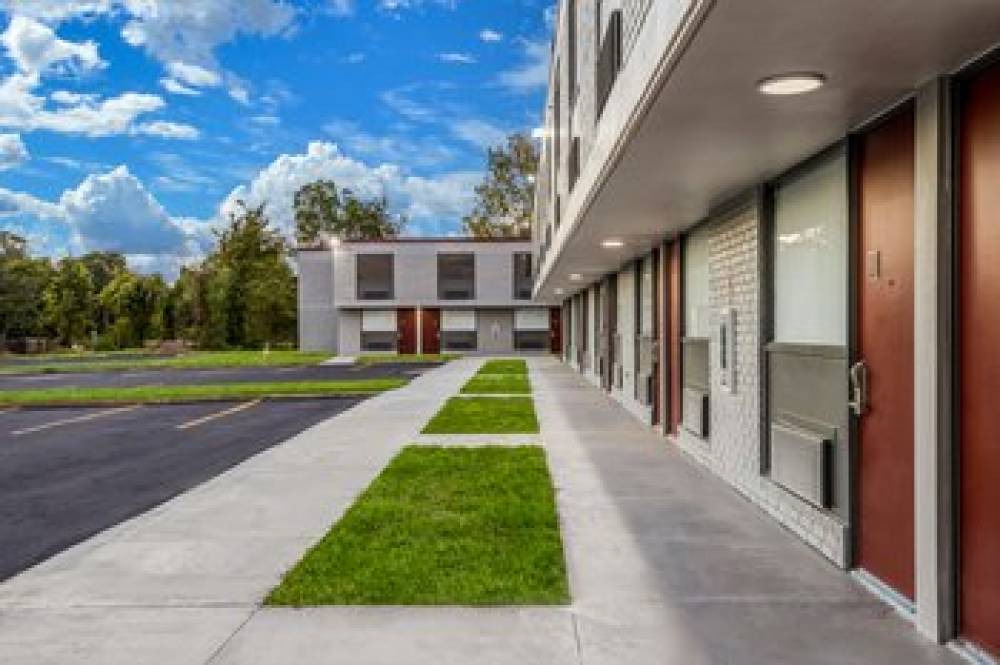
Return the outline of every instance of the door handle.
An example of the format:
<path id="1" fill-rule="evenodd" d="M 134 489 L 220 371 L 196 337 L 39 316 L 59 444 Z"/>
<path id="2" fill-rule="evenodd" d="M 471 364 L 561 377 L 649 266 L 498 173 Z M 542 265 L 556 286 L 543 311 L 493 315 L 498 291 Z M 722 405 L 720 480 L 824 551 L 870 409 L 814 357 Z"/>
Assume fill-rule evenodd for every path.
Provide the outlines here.
<path id="1" fill-rule="evenodd" d="M 850 367 L 849 374 L 851 397 L 848 404 L 853 414 L 859 417 L 863 416 L 869 411 L 869 372 L 867 364 L 863 360 L 857 362 Z"/>

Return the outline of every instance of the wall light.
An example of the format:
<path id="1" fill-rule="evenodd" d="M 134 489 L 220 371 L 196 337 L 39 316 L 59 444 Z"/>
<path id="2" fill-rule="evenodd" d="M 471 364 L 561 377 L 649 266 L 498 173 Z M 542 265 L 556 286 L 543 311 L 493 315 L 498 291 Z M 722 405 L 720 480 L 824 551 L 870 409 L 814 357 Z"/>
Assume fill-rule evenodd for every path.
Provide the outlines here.
<path id="1" fill-rule="evenodd" d="M 819 89 L 826 83 L 826 79 L 822 74 L 809 72 L 798 72 L 778 75 L 766 78 L 758 82 L 757 87 L 762 94 L 776 96 L 788 96 L 805 94 Z"/>
<path id="2" fill-rule="evenodd" d="M 617 239 L 605 239 L 601 244 L 601 246 L 607 249 L 619 249 L 624 247 L 624 241 Z"/>

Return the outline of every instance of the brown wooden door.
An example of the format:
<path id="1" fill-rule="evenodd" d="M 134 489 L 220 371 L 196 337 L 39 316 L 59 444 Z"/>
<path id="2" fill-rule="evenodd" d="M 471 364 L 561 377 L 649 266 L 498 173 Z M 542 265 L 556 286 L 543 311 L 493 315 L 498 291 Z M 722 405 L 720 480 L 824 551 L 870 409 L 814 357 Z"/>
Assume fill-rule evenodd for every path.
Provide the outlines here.
<path id="1" fill-rule="evenodd" d="M 914 598 L 914 382 L 913 293 L 914 203 L 914 118 L 912 108 L 906 108 L 860 138 L 859 205 L 860 226 L 858 292 L 859 355 L 867 367 L 868 409 L 859 421 L 860 496 L 859 565 L 905 597 Z"/>
<path id="2" fill-rule="evenodd" d="M 421 331 L 422 353 L 427 354 L 436 354 L 440 353 L 440 324 L 441 314 L 440 309 L 432 308 L 434 309 L 423 309 L 421 313 Z"/>
<path id="3" fill-rule="evenodd" d="M 664 268 L 667 275 L 666 301 L 663 306 L 668 312 L 667 351 L 666 355 L 669 375 L 669 432 L 678 432 L 681 419 L 682 363 L 682 351 L 681 346 L 682 324 L 681 248 L 682 244 L 679 239 L 672 242 L 669 247 L 669 257 L 664 261 L 669 264 Z"/>
<path id="4" fill-rule="evenodd" d="M 550 353 L 557 355 L 562 355 L 562 307 L 550 307 Z"/>
<path id="5" fill-rule="evenodd" d="M 398 338 L 398 345 L 397 350 L 399 354 L 404 354 L 411 355 L 417 353 L 416 316 L 416 311 L 412 308 L 405 308 L 397 310 Z"/>
<path id="6" fill-rule="evenodd" d="M 1000 334 L 1000 66 L 995 66 L 969 83 L 964 100 L 960 146 L 960 318 L 959 322 L 960 440 L 960 631 L 968 639 L 1000 656 L 1000 420 L 996 402 L 1000 391 L 1000 353 L 996 347 Z"/>

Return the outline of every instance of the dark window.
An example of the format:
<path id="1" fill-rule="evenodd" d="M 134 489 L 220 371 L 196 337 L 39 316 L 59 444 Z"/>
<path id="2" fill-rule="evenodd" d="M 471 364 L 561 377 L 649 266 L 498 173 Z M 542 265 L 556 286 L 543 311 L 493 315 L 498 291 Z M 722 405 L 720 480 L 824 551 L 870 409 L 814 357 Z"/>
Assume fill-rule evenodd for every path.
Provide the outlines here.
<path id="1" fill-rule="evenodd" d="M 535 351 L 546 350 L 549 345 L 549 331 L 544 331 L 528 330 L 526 331 L 515 331 L 514 336 L 514 346 L 515 350 L 528 350 Z"/>
<path id="2" fill-rule="evenodd" d="M 561 167 L 561 111 L 562 107 L 561 100 L 561 75 L 560 62 L 557 61 L 555 68 L 555 78 L 553 95 L 554 99 L 553 114 L 553 181 L 554 179 L 553 188 L 558 192 L 559 184 L 558 178 Z"/>
<path id="3" fill-rule="evenodd" d="M 532 266 L 532 255 L 529 253 L 515 253 L 513 256 L 513 298 L 517 300 L 530 300 L 532 296 L 533 285 Z"/>
<path id="4" fill-rule="evenodd" d="M 438 254 L 438 296 L 440 300 L 471 300 L 475 298 L 475 255 L 471 253 Z"/>
<path id="5" fill-rule="evenodd" d="M 573 137 L 570 145 L 569 166 L 569 187 L 572 192 L 579 177 L 581 164 L 580 159 L 580 137 Z"/>
<path id="6" fill-rule="evenodd" d="M 392 254 L 356 255 L 357 281 L 357 300 L 391 300 L 394 296 L 394 258 Z"/>
<path id="7" fill-rule="evenodd" d="M 395 352 L 397 349 L 397 333 L 385 331 L 369 331 L 361 333 L 361 350 L 367 352 Z"/>
<path id="8" fill-rule="evenodd" d="M 619 73 L 622 63 L 622 33 L 621 10 L 616 10 L 608 17 L 608 26 L 600 44 L 596 75 L 597 107 L 597 118 L 601 116 Z"/>
<path id="9" fill-rule="evenodd" d="M 477 331 L 441 331 L 441 338 L 442 350 L 447 351 L 475 351 L 477 348 Z"/>
<path id="10" fill-rule="evenodd" d="M 575 0 L 570 0 L 567 4 L 568 18 L 568 70 L 569 100 L 571 109 L 575 106 L 577 94 L 577 13 Z"/>

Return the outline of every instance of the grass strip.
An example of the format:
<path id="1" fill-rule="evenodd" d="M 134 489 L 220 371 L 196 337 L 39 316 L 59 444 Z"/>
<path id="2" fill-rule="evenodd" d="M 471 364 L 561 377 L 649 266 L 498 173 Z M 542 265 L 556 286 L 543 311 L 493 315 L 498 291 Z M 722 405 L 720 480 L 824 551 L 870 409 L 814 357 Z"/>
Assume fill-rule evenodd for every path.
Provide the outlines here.
<path id="1" fill-rule="evenodd" d="M 539 427 L 532 399 L 527 397 L 452 397 L 424 428 L 423 433 L 428 434 L 499 434 L 538 433 Z"/>
<path id="2" fill-rule="evenodd" d="M 521 359 L 500 359 L 488 361 L 478 370 L 478 374 L 482 375 L 487 374 L 521 374 L 526 375 L 528 372 L 526 360 Z"/>
<path id="3" fill-rule="evenodd" d="M 81 360 L 35 364 L 22 364 L 16 363 L 0 364 L 0 374 L 34 374 L 91 372 L 145 369 L 204 369 L 246 367 L 288 367 L 314 365 L 330 358 L 332 354 L 291 351 L 272 351 L 266 354 L 261 351 L 203 351 L 168 357 L 154 356 L 137 358 L 119 359 L 109 356 L 104 361 L 95 356 L 95 361 Z"/>
<path id="4" fill-rule="evenodd" d="M 255 382 L 207 385 L 109 387 L 71 387 L 6 391 L 0 392 L 0 406 L 21 406 L 136 403 L 152 403 L 190 401 L 206 401 L 251 398 L 306 396 L 368 395 L 394 389 L 407 384 L 405 379 L 388 378 L 360 380 L 292 382 Z"/>
<path id="5" fill-rule="evenodd" d="M 359 356 L 356 360 L 356 364 L 367 365 L 390 364 L 425 363 L 445 363 L 462 357 L 457 354 L 388 354 L 368 354 Z"/>
<path id="6" fill-rule="evenodd" d="M 541 447 L 493 447 L 469 448 L 407 447 L 383 471 L 342 518 L 283 579 L 264 601 L 267 605 L 290 606 L 337 605 L 552 605 L 569 602 L 569 591 L 552 485 Z"/>
<path id="7" fill-rule="evenodd" d="M 513 374 L 477 374 L 470 379 L 460 391 L 465 394 L 492 394 L 496 395 L 517 394 L 529 394 L 531 390 L 530 382 L 527 375 Z"/>

